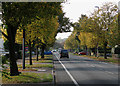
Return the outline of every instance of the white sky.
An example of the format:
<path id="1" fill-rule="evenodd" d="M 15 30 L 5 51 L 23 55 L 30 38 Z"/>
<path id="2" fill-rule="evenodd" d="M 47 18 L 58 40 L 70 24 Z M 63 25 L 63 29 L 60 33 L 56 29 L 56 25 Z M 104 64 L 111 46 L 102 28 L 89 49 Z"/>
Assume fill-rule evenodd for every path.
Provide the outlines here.
<path id="1" fill-rule="evenodd" d="M 82 14 L 86 14 L 88 16 L 93 12 L 94 12 L 95 9 L 98 10 L 94 7 L 97 6 L 101 7 L 104 3 L 108 2 L 112 2 L 116 4 L 118 4 L 118 3 L 120 0 L 67 0 L 67 2 L 62 4 L 63 6 L 63 10 L 66 14 L 64 15 L 67 17 L 69 17 L 72 22 L 77 22 L 77 21 L 81 15 Z M 70 32 L 68 33 L 58 33 L 57 38 L 56 36 L 57 40 L 59 38 L 66 38 L 72 33 Z"/>

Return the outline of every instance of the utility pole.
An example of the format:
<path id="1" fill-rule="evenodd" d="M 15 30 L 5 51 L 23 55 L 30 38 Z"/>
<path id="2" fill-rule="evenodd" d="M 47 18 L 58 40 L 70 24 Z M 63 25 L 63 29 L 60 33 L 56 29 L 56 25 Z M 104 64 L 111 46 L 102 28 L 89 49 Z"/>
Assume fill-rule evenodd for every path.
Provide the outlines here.
<path id="1" fill-rule="evenodd" d="M 23 58 L 22 56 L 23 62 L 23 69 L 25 69 L 25 29 L 23 29 Z"/>

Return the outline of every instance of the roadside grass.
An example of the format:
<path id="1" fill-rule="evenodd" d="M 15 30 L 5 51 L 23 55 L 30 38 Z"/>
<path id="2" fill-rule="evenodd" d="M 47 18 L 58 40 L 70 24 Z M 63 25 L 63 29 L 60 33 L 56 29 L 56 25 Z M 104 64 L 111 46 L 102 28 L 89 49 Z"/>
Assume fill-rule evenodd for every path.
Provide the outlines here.
<path id="1" fill-rule="evenodd" d="M 88 57 L 93 59 L 96 60 L 105 62 L 114 63 L 118 64 L 119 63 L 118 59 L 112 58 L 110 58 L 104 59 L 104 57 L 100 57 L 90 56 L 85 55 L 85 56 L 82 57 Z"/>
<path id="2" fill-rule="evenodd" d="M 10 70 L 9 66 L 7 69 L 2 70 L 2 83 L 5 84 L 12 84 L 27 83 L 38 83 L 51 82 L 53 81 L 53 77 L 51 73 L 49 72 L 43 72 L 45 73 L 41 72 L 40 73 L 36 71 L 38 71 L 38 68 L 53 68 L 53 64 L 51 64 L 52 62 L 52 55 L 48 56 L 46 54 L 45 58 L 38 61 L 34 60 L 32 60 L 33 64 L 34 65 L 25 64 L 25 67 L 27 68 L 23 69 L 22 68 L 22 64 L 18 64 L 18 71 L 22 72 L 21 73 L 20 75 L 16 76 L 10 76 Z M 26 60 L 26 63 L 30 62 L 28 61 L 30 60 Z M 43 63 L 44 64 L 39 64 L 39 63 Z M 34 64 L 35 63 L 37 64 Z"/>
<path id="3" fill-rule="evenodd" d="M 13 76 L 7 75 L 7 77 L 3 76 L 2 79 L 2 83 L 5 84 L 11 84 L 24 83 L 36 83 L 47 82 L 51 82 L 53 79 L 52 74 L 48 73 L 34 73 L 28 72 L 24 72 L 22 73 L 18 76 Z"/>
<path id="4" fill-rule="evenodd" d="M 42 67 L 49 68 L 53 68 L 53 65 L 51 64 L 32 64 L 34 65 L 25 64 L 25 67 L 28 68 L 44 68 Z M 22 64 L 18 64 L 18 68 L 22 68 Z"/>
<path id="5" fill-rule="evenodd" d="M 32 68 L 28 68 L 24 69 L 22 68 L 18 68 L 18 71 L 38 71 L 38 69 Z M 8 68 L 4 70 L 9 71 L 11 70 Z"/>
<path id="6" fill-rule="evenodd" d="M 36 63 L 52 63 L 54 61 L 50 60 L 37 60 L 39 61 L 34 60 L 31 62 Z M 26 60 L 25 63 L 29 63 L 29 60 Z"/>
<path id="7" fill-rule="evenodd" d="M 18 71 L 38 71 L 38 69 L 28 68 L 25 69 L 19 68 Z"/>
<path id="8" fill-rule="evenodd" d="M 38 57 L 39 60 L 52 60 L 53 58 L 53 56 L 51 55 L 45 55 L 44 58 L 41 58 L 41 56 Z M 36 57 L 31 58 L 34 59 L 36 59 Z"/>
<path id="9" fill-rule="evenodd" d="M 38 61 L 36 61 L 36 57 L 31 58 L 34 59 L 32 61 L 33 65 L 25 64 L 25 67 L 28 68 L 43 68 L 41 67 L 52 68 L 53 66 L 51 63 L 53 62 L 52 58 L 53 60 L 53 56 L 51 55 L 45 55 L 44 59 L 43 57 L 42 59 L 40 56 Z M 18 64 L 18 68 L 22 68 L 22 64 Z M 46 63 L 44 64 L 33 64 L 35 63 Z M 25 63 L 29 63 L 29 60 L 26 60 Z M 50 63 L 50 64 L 49 65 L 49 63 Z"/>
<path id="10" fill-rule="evenodd" d="M 112 63 L 119 64 L 119 60 L 111 57 L 111 58 L 104 59 L 104 57 L 99 57 L 91 56 L 83 55 L 73 54 L 79 56 L 86 57 L 96 60 L 106 62 Z"/>
<path id="11" fill-rule="evenodd" d="M 0 69 L 0 83 L 2 83 L 2 73 Z"/>
<path id="12" fill-rule="evenodd" d="M 105 58 L 103 57 L 98 57 L 90 56 L 86 56 L 84 57 L 88 57 L 96 60 L 105 62 L 114 63 L 118 64 L 119 63 L 118 59 L 112 58 L 103 59 Z"/>

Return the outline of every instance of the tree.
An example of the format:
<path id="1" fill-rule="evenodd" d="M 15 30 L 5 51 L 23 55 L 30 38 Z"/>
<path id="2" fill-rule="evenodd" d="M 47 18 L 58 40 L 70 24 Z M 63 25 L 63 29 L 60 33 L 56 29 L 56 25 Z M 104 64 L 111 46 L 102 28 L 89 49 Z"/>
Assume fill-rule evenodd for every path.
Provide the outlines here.
<path id="1" fill-rule="evenodd" d="M 89 47 L 93 48 L 94 46 L 98 51 L 98 47 L 104 47 L 104 58 L 107 59 L 106 55 L 107 47 L 109 46 L 113 46 L 120 43 L 118 39 L 119 39 L 119 31 L 117 27 L 118 22 L 117 24 L 118 19 L 117 16 L 118 16 L 117 13 L 118 9 L 116 5 L 112 3 L 105 3 L 103 6 L 96 11 L 95 10 L 93 14 L 88 17 L 85 15 L 81 15 L 80 20 L 79 18 L 78 22 L 74 23 L 74 31 L 76 32 L 80 32 L 79 39 L 81 40 L 81 44 L 86 46 Z M 113 39 L 110 38 L 112 37 Z"/>
<path id="2" fill-rule="evenodd" d="M 72 24 L 74 23 L 70 22 L 70 19 L 66 17 L 65 18 L 65 13 L 62 12 L 58 17 L 59 27 L 57 32 L 59 33 L 66 32 L 71 32 L 70 28 L 74 25 Z"/>
<path id="3" fill-rule="evenodd" d="M 60 3 L 33 3 L 35 2 L 31 3 L 25 3 L 9 2 L 3 2 L 2 5 L 3 10 L 4 10 L 2 14 L 3 14 L 3 23 L 7 25 L 7 33 L 6 35 L 3 31 L 2 34 L 8 39 L 9 43 L 9 47 L 10 63 L 10 74 L 13 75 L 19 75 L 18 69 L 15 58 L 15 38 L 17 30 L 20 26 L 23 26 L 29 23 L 30 23 L 31 19 L 36 18 L 34 17 L 39 16 L 43 17 L 45 15 L 50 16 L 51 14 L 55 15 L 59 13 L 59 10 L 61 6 L 60 7 Z M 43 11 L 46 10 L 45 12 Z M 53 8 L 54 6 L 54 10 Z M 49 9 L 51 10 L 48 10 Z"/>
<path id="4" fill-rule="evenodd" d="M 18 26 L 19 26 L 23 16 L 19 16 L 18 13 L 22 13 L 23 12 L 21 9 L 22 12 L 20 12 L 20 9 L 23 5 L 24 8 L 24 4 L 18 4 L 17 6 L 17 3 L 2 3 L 2 7 L 4 10 L 2 14 L 3 14 L 3 20 L 6 22 L 4 22 L 7 26 L 7 35 L 5 35 L 2 31 L 2 33 L 8 40 L 9 44 L 9 48 L 10 62 L 10 71 L 11 75 L 19 75 L 18 68 L 16 63 L 15 54 L 15 38 L 16 32 L 18 28 Z M 18 14 L 18 18 L 17 16 Z"/>
<path id="5" fill-rule="evenodd" d="M 103 34 L 104 32 L 103 39 L 104 37 L 103 43 L 104 41 L 104 58 L 107 59 L 106 52 L 106 48 L 108 44 L 109 41 L 108 38 L 110 34 L 108 33 L 111 31 L 112 27 L 110 26 L 114 23 L 113 22 L 118 10 L 117 5 L 114 4 L 110 2 L 111 3 L 105 3 L 101 8 L 101 12 L 100 10 L 101 14 L 101 19 L 102 27 L 104 31 Z"/>
<path id="6" fill-rule="evenodd" d="M 64 48 L 67 49 L 74 49 L 78 48 L 78 46 L 79 44 L 75 38 L 76 34 L 73 32 L 68 38 L 65 42 L 64 44 Z"/>
<path id="7" fill-rule="evenodd" d="M 50 17 L 42 18 L 38 17 L 38 18 L 31 23 L 32 24 L 27 25 L 28 30 L 27 28 L 26 32 L 27 34 L 26 35 L 26 39 L 28 40 L 25 40 L 29 43 L 34 42 L 32 41 L 36 41 L 36 47 L 39 46 L 42 48 L 42 52 L 41 55 L 42 53 L 42 58 L 44 58 L 44 51 L 45 47 L 50 46 L 55 42 L 55 36 L 57 32 L 58 24 L 57 19 L 58 21 L 57 17 L 53 18 L 55 17 Z"/>

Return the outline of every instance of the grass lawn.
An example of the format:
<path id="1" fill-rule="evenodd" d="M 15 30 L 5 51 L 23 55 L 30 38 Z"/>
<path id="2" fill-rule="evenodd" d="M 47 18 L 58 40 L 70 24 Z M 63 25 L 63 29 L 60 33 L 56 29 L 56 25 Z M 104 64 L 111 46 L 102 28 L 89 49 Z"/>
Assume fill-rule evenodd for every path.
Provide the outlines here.
<path id="1" fill-rule="evenodd" d="M 46 72 L 42 73 L 44 72 L 40 73 L 38 72 L 38 68 L 53 68 L 53 64 L 49 64 L 52 63 L 52 55 L 47 56 L 46 54 L 44 59 L 40 59 L 39 61 L 33 60 L 32 61 L 33 63 L 37 63 L 32 65 L 26 64 L 25 65 L 26 68 L 24 69 L 22 69 L 22 64 L 18 64 L 18 70 L 23 73 L 19 74 L 21 75 L 15 76 L 10 76 L 10 70 L 9 68 L 2 71 L 3 76 L 2 77 L 2 83 L 5 84 L 11 84 L 26 83 L 40 83 L 47 82 L 51 82 L 53 81 L 53 77 L 51 73 L 50 72 Z M 29 60 L 26 60 L 26 63 L 29 63 Z M 38 64 L 40 63 L 46 63 L 44 64 Z M 35 72 L 32 72 L 33 71 Z"/>
<path id="2" fill-rule="evenodd" d="M 38 69 L 32 68 L 28 68 L 24 69 L 22 68 L 18 68 L 18 71 L 38 71 Z M 7 67 L 6 71 L 10 71 L 9 67 L 8 69 Z"/>
<path id="3" fill-rule="evenodd" d="M 32 60 L 33 63 L 52 63 L 54 61 L 50 60 L 41 60 L 35 61 L 37 60 Z M 29 60 L 26 60 L 25 63 L 29 63 Z"/>
<path id="4" fill-rule="evenodd" d="M 39 60 L 52 60 L 53 59 L 53 55 L 44 55 L 44 58 L 41 58 L 41 56 L 38 57 Z M 36 59 L 36 57 L 31 58 L 34 59 Z"/>
<path id="5" fill-rule="evenodd" d="M 110 58 L 104 59 L 104 57 L 99 57 L 91 56 L 83 55 L 73 54 L 79 56 L 86 57 L 96 60 L 106 62 L 119 64 L 119 60 L 118 59 Z"/>
<path id="6" fill-rule="evenodd" d="M 0 83 L 2 83 L 2 74 L 0 70 Z"/>
<path id="7" fill-rule="evenodd" d="M 52 64 L 48 64 L 53 62 L 53 59 L 52 61 L 53 56 L 51 55 L 45 55 L 45 58 L 42 59 L 40 56 L 38 61 L 36 61 L 36 57 L 31 58 L 33 59 L 32 62 L 35 63 L 47 63 L 45 64 L 35 64 L 31 65 L 27 64 L 24 66 L 27 68 L 40 68 L 44 67 L 48 68 L 52 68 L 53 66 Z M 18 68 L 22 68 L 22 64 L 18 64 Z M 27 63 L 29 63 L 29 60 L 24 61 Z"/>
<path id="8" fill-rule="evenodd" d="M 5 84 L 11 84 L 24 83 L 34 83 L 47 82 L 51 82 L 53 79 L 52 74 L 48 73 L 34 73 L 28 72 L 24 73 L 25 72 L 22 73 L 18 76 L 13 76 L 7 75 L 7 77 L 3 76 L 2 79 L 2 83 Z M 8 79 L 8 77 L 9 77 L 9 78 Z"/>
<path id="9" fill-rule="evenodd" d="M 24 68 L 19 68 L 18 71 L 38 71 L 38 69 L 29 68 L 23 69 Z"/>
<path id="10" fill-rule="evenodd" d="M 100 61 L 108 62 L 113 63 L 117 63 L 118 65 L 118 59 L 110 58 L 104 59 L 104 57 L 97 57 L 99 58 L 92 56 L 84 56 L 87 57 Z"/>
<path id="11" fill-rule="evenodd" d="M 53 65 L 51 64 L 32 64 L 34 65 L 25 64 L 25 67 L 28 68 L 40 68 L 44 67 L 49 68 L 53 68 Z M 18 64 L 18 68 L 22 68 L 22 64 Z"/>

